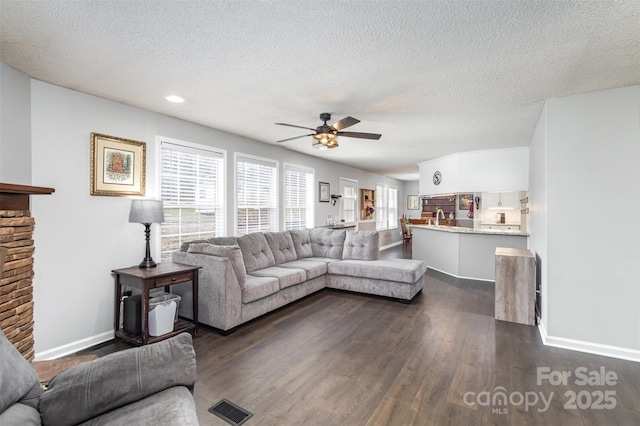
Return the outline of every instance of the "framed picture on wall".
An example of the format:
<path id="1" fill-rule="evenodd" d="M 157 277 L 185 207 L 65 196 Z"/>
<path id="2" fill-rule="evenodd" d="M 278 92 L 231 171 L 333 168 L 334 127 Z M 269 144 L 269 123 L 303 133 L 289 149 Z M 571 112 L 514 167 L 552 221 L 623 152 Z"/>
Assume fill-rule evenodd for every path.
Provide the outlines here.
<path id="1" fill-rule="evenodd" d="M 473 201 L 473 194 L 459 194 L 459 210 L 468 210 L 470 209 L 470 205 Z"/>
<path id="2" fill-rule="evenodd" d="M 319 182 L 319 202 L 329 202 L 330 200 L 330 184 L 325 182 Z"/>
<path id="3" fill-rule="evenodd" d="M 417 195 L 410 195 L 408 196 L 407 205 L 407 209 L 410 210 L 415 210 L 419 209 L 419 196 Z"/>
<path id="4" fill-rule="evenodd" d="M 145 188 L 146 143 L 95 133 L 91 133 L 91 150 L 90 195 L 121 196 L 145 196 Z"/>

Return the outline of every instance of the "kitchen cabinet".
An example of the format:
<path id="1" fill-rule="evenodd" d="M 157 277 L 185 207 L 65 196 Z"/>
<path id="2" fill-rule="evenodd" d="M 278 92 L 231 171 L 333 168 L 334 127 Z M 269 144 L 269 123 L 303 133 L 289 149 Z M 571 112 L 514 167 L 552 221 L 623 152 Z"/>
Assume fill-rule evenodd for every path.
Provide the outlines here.
<path id="1" fill-rule="evenodd" d="M 487 208 L 505 208 L 514 209 L 519 207 L 519 192 L 515 191 L 509 192 L 492 192 L 482 193 L 481 206 Z"/>

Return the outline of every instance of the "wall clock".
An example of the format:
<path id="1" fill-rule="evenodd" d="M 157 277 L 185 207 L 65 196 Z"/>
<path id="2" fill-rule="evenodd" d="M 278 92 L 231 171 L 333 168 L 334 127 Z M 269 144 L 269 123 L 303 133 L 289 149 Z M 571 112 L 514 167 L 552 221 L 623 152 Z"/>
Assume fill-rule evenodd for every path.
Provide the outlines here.
<path id="1" fill-rule="evenodd" d="M 433 181 L 434 185 L 438 185 L 441 183 L 442 179 L 442 174 L 438 171 L 436 171 L 433 175 Z"/>

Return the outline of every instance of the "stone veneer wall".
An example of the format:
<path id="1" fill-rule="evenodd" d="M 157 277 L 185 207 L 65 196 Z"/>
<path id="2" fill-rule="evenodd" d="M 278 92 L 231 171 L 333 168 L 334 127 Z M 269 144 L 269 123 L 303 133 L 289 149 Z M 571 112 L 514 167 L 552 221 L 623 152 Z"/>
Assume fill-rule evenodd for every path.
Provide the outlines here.
<path id="1" fill-rule="evenodd" d="M 0 281 L 0 326 L 10 342 L 15 346 L 26 359 L 30 361 L 34 359 L 33 316 L 33 290 L 32 286 L 34 241 L 32 236 L 35 223 L 28 210 L 0 210 L 0 246 L 8 249 L 6 260 Z"/>

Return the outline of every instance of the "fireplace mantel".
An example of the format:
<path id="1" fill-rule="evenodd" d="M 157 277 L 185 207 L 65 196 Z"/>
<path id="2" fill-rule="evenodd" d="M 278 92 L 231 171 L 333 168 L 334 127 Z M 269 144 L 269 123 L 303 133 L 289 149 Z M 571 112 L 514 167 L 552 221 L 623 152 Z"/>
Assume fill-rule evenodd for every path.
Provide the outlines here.
<path id="1" fill-rule="evenodd" d="M 29 205 L 30 195 L 47 195 L 51 194 L 56 190 L 53 188 L 43 187 L 23 185 L 16 184 L 0 183 L 0 210 L 30 210 Z"/>
<path id="2" fill-rule="evenodd" d="M 7 338 L 27 360 L 32 360 L 34 356 L 33 322 L 33 290 L 32 286 L 34 245 L 33 236 L 35 221 L 30 212 L 30 195 L 48 195 L 54 192 L 52 188 L 0 183 L 0 246 L 6 249 L 6 261 L 3 268 L 0 272 L 0 326 Z"/>

